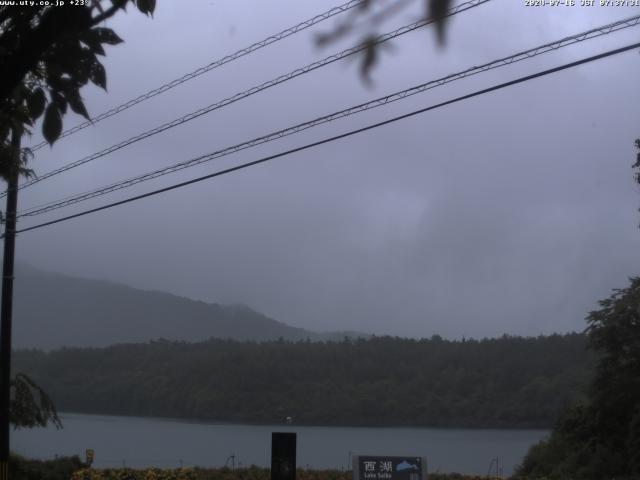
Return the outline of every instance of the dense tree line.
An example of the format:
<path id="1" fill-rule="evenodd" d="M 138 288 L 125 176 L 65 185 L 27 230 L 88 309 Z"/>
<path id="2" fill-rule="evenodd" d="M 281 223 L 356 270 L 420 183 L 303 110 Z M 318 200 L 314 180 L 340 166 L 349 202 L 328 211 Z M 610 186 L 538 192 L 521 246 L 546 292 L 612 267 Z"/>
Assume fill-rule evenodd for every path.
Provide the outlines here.
<path id="1" fill-rule="evenodd" d="M 560 479 L 572 478 L 579 479 L 640 479 L 640 276 L 632 279 L 629 287 L 615 291 L 611 297 L 600 302 L 601 310 L 594 311 L 587 317 L 589 346 L 598 354 L 597 365 L 585 398 L 564 411 L 558 420 L 549 439 L 531 448 L 518 473 L 522 477 Z"/>
<path id="2" fill-rule="evenodd" d="M 178 417 L 240 422 L 280 422 L 289 415 L 298 424 L 355 425 L 413 425 L 491 427 L 549 427 L 561 409 L 580 397 L 589 378 L 594 356 L 585 349 L 585 337 L 579 333 L 532 338 L 504 337 L 497 339 L 448 341 L 436 336 L 430 339 L 416 340 L 386 337 L 323 343 L 301 342 L 239 342 L 213 339 L 195 344 L 164 341 L 87 349 L 67 348 L 46 353 L 38 350 L 15 351 L 15 368 L 30 375 L 49 392 L 59 410 L 70 412 Z"/>

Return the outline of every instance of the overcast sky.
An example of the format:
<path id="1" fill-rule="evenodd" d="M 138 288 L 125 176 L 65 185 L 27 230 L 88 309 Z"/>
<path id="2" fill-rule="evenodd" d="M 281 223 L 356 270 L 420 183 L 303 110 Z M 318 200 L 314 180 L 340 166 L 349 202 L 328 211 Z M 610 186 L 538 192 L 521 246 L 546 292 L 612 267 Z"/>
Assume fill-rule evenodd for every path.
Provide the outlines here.
<path id="1" fill-rule="evenodd" d="M 533 335 L 583 330 L 585 314 L 614 288 L 626 286 L 628 277 L 640 273 L 639 188 L 633 183 L 634 139 L 640 135 L 640 56 L 634 51 L 460 103 L 266 164 L 96 214 L 18 235 L 17 257 L 39 268 L 87 277 L 107 279 L 146 289 L 157 289 L 208 302 L 242 303 L 286 323 L 318 331 L 350 329 L 380 334 L 423 337 L 437 333 L 448 338 L 497 336 L 502 334 Z M 337 63 L 257 95 L 20 192 L 20 209 L 74 194 L 199 155 L 370 99 L 640 12 L 637 7 L 526 7 L 521 0 L 494 0 L 450 19 L 445 48 L 439 48 L 429 27 L 397 39 L 372 72 L 372 86 L 363 83 L 356 61 Z M 90 112 L 96 114 L 338 4 L 338 0 L 281 0 L 185 1 L 160 0 L 153 20 L 132 9 L 109 23 L 126 42 L 107 51 L 108 94 L 91 87 L 83 92 Z M 40 151 L 32 165 L 40 174 L 337 51 L 357 41 L 357 35 L 320 49 L 313 36 L 337 25 L 334 19 L 209 73 Z M 638 41 L 639 26 L 439 88 L 412 98 L 88 202 L 21 223 L 22 227 L 181 181 L 413 110 L 525 74 Z M 419 4 L 379 28 L 379 34 L 414 20 L 422 10 Z M 64 126 L 77 124 L 81 119 L 68 115 Z"/>

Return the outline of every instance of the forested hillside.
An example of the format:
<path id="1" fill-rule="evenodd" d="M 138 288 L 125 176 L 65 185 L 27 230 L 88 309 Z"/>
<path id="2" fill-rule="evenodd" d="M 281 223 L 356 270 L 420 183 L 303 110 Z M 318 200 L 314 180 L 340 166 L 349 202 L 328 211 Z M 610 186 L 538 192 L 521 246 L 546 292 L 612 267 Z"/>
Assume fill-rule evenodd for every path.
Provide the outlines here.
<path id="1" fill-rule="evenodd" d="M 276 340 L 281 337 L 287 340 L 321 340 L 342 339 L 345 334 L 357 336 L 366 334 L 349 332 L 318 333 L 282 323 L 245 306 L 201 302 L 159 291 L 146 291 L 107 281 L 80 278 L 39 270 L 24 264 L 18 264 L 16 277 L 14 327 L 13 338 L 16 348 L 35 348 L 50 349 L 65 346 L 100 347 L 126 342 L 145 342 L 155 338 L 164 338 L 180 341 L 202 341 L 212 337 L 261 341 Z"/>
<path id="2" fill-rule="evenodd" d="M 290 415 L 296 424 L 355 425 L 414 425 L 492 427 L 549 427 L 563 407 L 579 397 L 590 377 L 594 361 L 593 354 L 585 349 L 585 336 L 578 334 L 534 338 L 504 337 L 498 339 L 447 341 L 437 336 L 423 340 L 376 337 L 369 340 L 346 340 L 340 343 L 282 342 L 257 343 L 216 340 L 193 344 L 159 341 L 143 344 L 118 345 L 106 348 L 64 349 L 48 353 L 32 350 L 15 352 L 14 368 L 28 374 L 49 392 L 61 411 L 96 413 L 179 417 L 238 422 L 279 422 Z"/>

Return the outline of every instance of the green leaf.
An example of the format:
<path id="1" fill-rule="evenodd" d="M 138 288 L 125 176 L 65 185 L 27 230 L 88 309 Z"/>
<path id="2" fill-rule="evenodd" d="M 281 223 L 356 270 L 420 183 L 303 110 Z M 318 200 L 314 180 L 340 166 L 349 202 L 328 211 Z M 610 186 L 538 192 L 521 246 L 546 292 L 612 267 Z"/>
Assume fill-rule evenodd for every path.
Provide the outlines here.
<path id="1" fill-rule="evenodd" d="M 46 97 L 44 91 L 39 87 L 32 92 L 27 101 L 27 105 L 31 118 L 34 120 L 40 117 L 44 111 L 46 103 Z"/>
<path id="2" fill-rule="evenodd" d="M 29 91 L 27 87 L 23 84 L 17 86 L 16 87 L 13 92 L 13 99 L 14 99 L 16 103 L 21 103 L 23 98 L 27 95 Z"/>
<path id="3" fill-rule="evenodd" d="M 362 62 L 360 69 L 362 78 L 367 84 L 371 84 L 370 73 L 372 69 L 378 60 L 378 45 L 376 44 L 375 37 L 371 37 L 366 39 L 364 43 L 363 57 Z"/>
<path id="4" fill-rule="evenodd" d="M 71 108 L 71 110 L 89 120 L 89 115 L 80 95 L 80 87 L 84 84 L 81 82 L 75 82 L 69 78 L 64 78 L 60 80 L 63 89 L 54 93 L 54 98 L 60 110 L 63 114 L 66 113 L 66 107 L 68 103 Z M 64 101 L 63 108 L 61 107 L 60 101 Z"/>
<path id="5" fill-rule="evenodd" d="M 45 60 L 49 64 L 55 65 L 59 68 L 53 70 L 51 76 L 59 77 L 65 74 L 71 74 L 75 68 L 75 64 L 81 53 L 82 45 L 78 41 L 68 42 L 62 45 L 57 45 L 48 50 Z"/>
<path id="6" fill-rule="evenodd" d="M 82 56 L 78 60 L 75 66 L 75 72 L 74 70 L 73 80 L 75 81 L 76 85 L 83 86 L 89 81 L 90 74 L 92 65 L 98 61 L 94 53 L 87 49 L 83 49 Z"/>
<path id="7" fill-rule="evenodd" d="M 148 15 L 152 15 L 155 9 L 156 4 L 156 0 L 136 0 L 136 4 L 140 12 L 145 14 Z"/>
<path id="8" fill-rule="evenodd" d="M 106 72 L 103 66 L 100 62 L 96 60 L 93 64 L 90 69 L 89 76 L 90 80 L 96 85 L 106 90 Z"/>
<path id="9" fill-rule="evenodd" d="M 21 130 L 24 125 L 32 125 L 32 119 L 28 107 L 21 105 L 14 109 L 12 113 L 11 120 L 15 128 Z"/>
<path id="10" fill-rule="evenodd" d="M 56 63 L 48 58 L 45 61 L 46 73 L 47 81 L 51 82 L 52 80 L 60 77 L 64 72 L 62 68 Z"/>
<path id="11" fill-rule="evenodd" d="M 444 45 L 445 39 L 445 29 L 448 18 L 447 13 L 450 7 L 451 0 L 428 0 L 428 18 L 433 19 L 435 22 L 437 40 L 440 45 Z"/>
<path id="12" fill-rule="evenodd" d="M 73 111 L 78 114 L 81 115 L 88 120 L 91 120 L 79 92 L 77 89 L 70 89 L 65 92 L 65 96 L 72 110 Z"/>
<path id="13" fill-rule="evenodd" d="M 90 31 L 93 32 L 95 38 L 98 42 L 103 43 L 110 45 L 116 45 L 122 43 L 123 41 L 112 29 L 100 27 L 96 27 Z"/>
<path id="14" fill-rule="evenodd" d="M 62 132 L 62 118 L 57 106 L 55 103 L 50 103 L 47 108 L 44 116 L 44 120 L 42 128 L 43 135 L 46 141 L 51 145 L 55 142 Z"/>
<path id="15" fill-rule="evenodd" d="M 9 136 L 10 130 L 8 122 L 4 121 L 0 121 L 0 152 L 2 147 L 2 146 L 5 141 L 8 141 L 7 138 Z"/>
<path id="16" fill-rule="evenodd" d="M 49 92 L 53 102 L 57 107 L 61 114 L 65 114 L 67 110 L 67 99 L 63 96 L 62 92 L 55 90 Z"/>
<path id="17" fill-rule="evenodd" d="M 104 57 L 105 53 L 100 40 L 100 34 L 95 31 L 99 29 L 93 29 L 82 33 L 80 39 L 84 44 L 88 46 L 91 51 L 96 54 L 103 55 Z"/>

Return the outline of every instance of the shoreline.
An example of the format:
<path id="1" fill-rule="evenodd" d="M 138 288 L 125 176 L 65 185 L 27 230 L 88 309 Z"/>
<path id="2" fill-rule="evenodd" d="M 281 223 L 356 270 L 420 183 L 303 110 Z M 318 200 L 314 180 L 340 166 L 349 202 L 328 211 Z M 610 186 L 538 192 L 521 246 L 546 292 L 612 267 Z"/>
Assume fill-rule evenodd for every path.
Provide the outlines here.
<path id="1" fill-rule="evenodd" d="M 104 417 L 128 419 L 132 418 L 151 421 L 163 421 L 175 423 L 228 426 L 265 427 L 269 426 L 277 428 L 293 429 L 297 427 L 308 428 L 331 428 L 394 429 L 418 430 L 423 429 L 448 431 L 461 430 L 488 431 L 517 431 L 550 432 L 553 427 L 513 426 L 499 426 L 439 425 L 417 425 L 395 424 L 330 424 L 308 423 L 286 423 L 234 421 L 189 417 L 168 417 L 153 415 L 132 414 L 68 411 L 61 411 L 57 413 L 64 422 L 64 416 L 83 416 Z"/>

